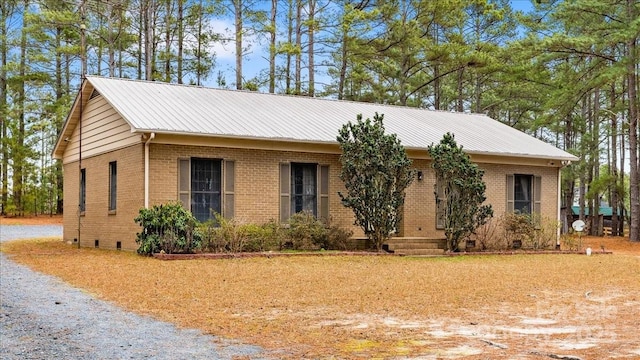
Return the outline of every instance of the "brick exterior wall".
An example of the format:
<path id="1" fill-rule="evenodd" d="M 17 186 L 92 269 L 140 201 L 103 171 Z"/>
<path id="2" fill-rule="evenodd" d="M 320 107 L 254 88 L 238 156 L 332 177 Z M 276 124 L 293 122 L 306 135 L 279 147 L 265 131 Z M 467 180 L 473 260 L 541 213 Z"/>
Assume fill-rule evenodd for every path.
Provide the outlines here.
<path id="1" fill-rule="evenodd" d="M 192 157 L 231 160 L 235 161 L 235 217 L 247 222 L 263 223 L 272 219 L 279 220 L 280 188 L 279 189 L 280 169 L 279 165 L 284 162 L 315 163 L 321 165 L 329 165 L 329 208 L 332 224 L 348 228 L 353 225 L 353 216 L 351 210 L 342 206 L 337 192 L 345 190 L 339 178 L 339 155 L 280 151 L 241 149 L 194 146 L 168 145 L 151 143 L 150 154 L 150 167 L 153 186 L 150 190 L 150 205 L 178 200 L 178 159 Z"/>
<path id="2" fill-rule="evenodd" d="M 542 184 L 541 213 L 544 218 L 556 219 L 558 208 L 557 192 L 558 180 L 558 168 L 537 166 L 507 165 L 481 163 L 477 165 L 485 171 L 483 178 L 487 186 L 486 191 L 487 203 L 492 205 L 495 217 L 501 217 L 506 211 L 506 175 L 511 174 L 518 174 L 538 176 L 542 176 Z M 428 160 L 414 160 L 413 164 L 416 169 L 423 171 L 423 180 L 415 180 L 407 191 L 405 200 L 404 217 L 401 236 L 414 237 L 434 237 L 444 235 L 443 231 L 436 229 L 436 205 L 434 192 L 435 174 Z"/>
<path id="3" fill-rule="evenodd" d="M 261 150 L 215 147 L 158 144 L 151 142 L 150 147 L 150 206 L 178 200 L 178 160 L 192 157 L 229 160 L 235 161 L 235 217 L 247 222 L 260 223 L 279 218 L 280 184 L 279 180 L 280 162 L 314 163 L 329 166 L 329 208 L 332 224 L 354 230 L 354 237 L 363 237 L 362 231 L 353 225 L 353 215 L 351 210 L 342 206 L 338 193 L 345 190 L 339 178 L 339 155 L 272 150 Z M 86 212 L 81 218 L 81 241 L 83 246 L 94 246 L 94 239 L 100 240 L 100 248 L 116 248 L 116 241 L 121 241 L 123 249 L 136 250 L 135 235 L 140 229 L 133 221 L 144 204 L 144 144 L 127 148 L 83 160 L 87 178 Z M 414 181 L 407 191 L 405 202 L 403 221 L 399 229 L 401 237 L 429 237 L 442 236 L 442 231 L 435 229 L 435 201 L 434 192 L 435 176 L 428 160 L 414 160 L 414 169 L 423 171 L 423 179 Z M 506 207 L 506 174 L 526 174 L 542 177 L 542 216 L 556 219 L 557 213 L 557 168 L 538 166 L 479 164 L 485 171 L 484 180 L 487 185 L 487 202 L 492 204 L 496 217 L 504 214 Z M 78 183 L 78 167 L 76 162 L 65 164 L 65 191 L 64 240 L 71 241 L 77 237 Z M 116 214 L 109 214 L 108 208 L 109 164 L 112 160 L 118 163 L 118 200 Z"/>
<path id="4" fill-rule="evenodd" d="M 135 242 L 136 233 L 140 231 L 140 227 L 133 220 L 138 214 L 139 209 L 144 205 L 144 145 L 140 144 L 81 160 L 86 173 L 86 191 L 85 212 L 80 217 L 80 242 L 82 247 L 94 247 L 95 240 L 99 241 L 99 248 L 115 249 L 119 240 L 123 249 L 136 250 L 138 246 Z M 64 164 L 64 194 L 63 237 L 64 241 L 71 242 L 78 238 L 78 220 L 79 178 L 78 161 Z M 117 162 L 117 181 L 116 210 L 109 212 L 109 162 Z"/>

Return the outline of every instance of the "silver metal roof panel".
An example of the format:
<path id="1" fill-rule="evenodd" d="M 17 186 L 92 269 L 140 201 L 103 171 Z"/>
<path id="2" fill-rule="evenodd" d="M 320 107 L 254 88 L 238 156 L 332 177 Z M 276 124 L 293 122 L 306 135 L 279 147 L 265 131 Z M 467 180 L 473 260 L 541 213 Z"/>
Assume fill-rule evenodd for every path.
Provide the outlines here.
<path id="1" fill-rule="evenodd" d="M 376 112 L 384 115 L 384 124 L 387 132 L 396 134 L 406 148 L 425 149 L 430 144 L 439 142 L 447 131 L 455 134 L 456 140 L 467 152 L 498 155 L 553 159 L 575 161 L 576 157 L 549 144 L 483 115 L 437 111 L 405 107 L 253 92 L 217 89 L 165 83 L 89 76 L 86 78 L 94 87 L 121 115 L 131 126 L 133 132 L 157 132 L 215 136 L 241 137 L 290 141 L 336 143 L 337 131 L 348 121 L 355 122 L 357 114 L 362 114 L 364 118 L 372 118 Z"/>

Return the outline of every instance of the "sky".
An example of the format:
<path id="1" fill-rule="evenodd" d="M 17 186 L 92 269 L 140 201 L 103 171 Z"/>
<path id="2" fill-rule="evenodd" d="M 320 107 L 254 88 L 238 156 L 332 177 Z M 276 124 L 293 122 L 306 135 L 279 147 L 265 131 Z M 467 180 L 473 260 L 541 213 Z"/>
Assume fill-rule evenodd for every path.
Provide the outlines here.
<path id="1" fill-rule="evenodd" d="M 222 71 L 225 76 L 227 86 L 231 87 L 235 79 L 235 45 L 232 41 L 226 44 L 220 43 L 216 43 L 212 49 L 216 55 L 216 67 L 212 75 L 206 80 L 204 85 L 210 87 L 217 87 L 216 78 L 218 71 Z M 257 76 L 261 70 L 262 71 L 269 68 L 267 49 L 268 45 L 265 41 L 261 44 L 256 36 L 246 38 L 244 42 L 250 44 L 251 47 L 243 62 L 243 76 L 246 81 Z M 216 33 L 229 35 L 225 37 L 231 37 L 234 28 L 233 19 L 231 18 L 224 20 L 217 20 L 212 23 L 214 29 Z M 511 0 L 510 2 L 514 11 L 520 11 L 527 12 L 533 9 L 532 0 Z M 321 71 L 316 76 L 316 83 L 326 82 L 330 79 Z M 318 59 L 315 63 L 319 63 Z"/>

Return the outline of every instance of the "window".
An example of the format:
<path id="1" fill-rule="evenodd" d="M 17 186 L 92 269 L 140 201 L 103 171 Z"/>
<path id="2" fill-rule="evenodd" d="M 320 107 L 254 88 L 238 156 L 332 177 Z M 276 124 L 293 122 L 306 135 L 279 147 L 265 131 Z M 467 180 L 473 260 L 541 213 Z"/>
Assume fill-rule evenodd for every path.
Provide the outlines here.
<path id="1" fill-rule="evenodd" d="M 79 208 L 80 212 L 84 212 L 86 208 L 86 169 L 81 169 L 80 172 L 80 177 L 79 204 Z"/>
<path id="2" fill-rule="evenodd" d="M 542 180 L 541 176 L 517 174 L 509 174 L 507 177 L 507 200 L 506 209 L 508 213 L 515 213 L 535 215 L 535 222 L 539 220 L 541 214 L 542 184 Z"/>
<path id="3" fill-rule="evenodd" d="M 285 223 L 292 214 L 304 211 L 311 213 L 328 224 L 329 212 L 329 167 L 325 165 L 321 165 L 306 163 L 282 163 L 280 166 L 280 221 Z"/>
<path id="4" fill-rule="evenodd" d="M 117 194 L 117 164 L 115 161 L 109 163 L 109 210 L 112 211 L 116 210 Z"/>
<path id="5" fill-rule="evenodd" d="M 205 221 L 211 218 L 211 212 L 221 213 L 221 160 L 196 159 L 192 159 L 191 164 L 191 211 L 196 218 L 201 221 Z"/>
<path id="6" fill-rule="evenodd" d="M 514 212 L 525 214 L 532 214 L 532 176 L 527 175 L 523 175 L 516 174 L 514 177 Z"/>
<path id="7" fill-rule="evenodd" d="M 315 216 L 317 216 L 317 188 L 316 184 L 317 178 L 317 165 L 313 164 L 291 164 L 291 207 L 292 213 L 296 213 L 304 211 L 311 213 Z"/>
<path id="8" fill-rule="evenodd" d="M 178 190 L 179 198 L 185 208 L 189 209 L 196 218 L 200 221 L 206 221 L 213 218 L 212 212 L 222 214 L 227 217 L 233 217 L 234 207 L 234 162 L 216 159 L 192 158 L 190 159 L 179 159 Z M 223 165 L 224 167 L 225 176 L 223 179 Z M 224 199 L 224 212 L 223 209 L 223 197 Z"/>

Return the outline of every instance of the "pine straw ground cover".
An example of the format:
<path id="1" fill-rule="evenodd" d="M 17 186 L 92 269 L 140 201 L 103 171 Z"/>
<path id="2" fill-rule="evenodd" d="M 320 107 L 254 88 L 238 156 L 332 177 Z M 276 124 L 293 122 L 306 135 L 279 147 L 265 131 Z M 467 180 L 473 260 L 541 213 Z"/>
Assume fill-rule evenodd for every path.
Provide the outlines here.
<path id="1" fill-rule="evenodd" d="M 213 260 L 161 261 L 126 252 L 92 249 L 77 249 L 54 239 L 5 243 L 1 249 L 15 260 L 39 271 L 57 276 L 71 284 L 132 311 L 175 323 L 181 327 L 198 328 L 208 333 L 260 345 L 272 351 L 275 358 L 397 358 L 534 359 L 563 354 L 587 359 L 640 357 L 637 331 L 640 327 L 640 246 L 621 239 L 584 238 L 584 245 L 613 251 L 614 255 L 546 255 L 472 256 L 433 258 L 332 256 L 328 257 L 256 258 Z"/>

